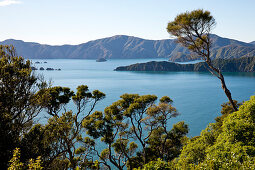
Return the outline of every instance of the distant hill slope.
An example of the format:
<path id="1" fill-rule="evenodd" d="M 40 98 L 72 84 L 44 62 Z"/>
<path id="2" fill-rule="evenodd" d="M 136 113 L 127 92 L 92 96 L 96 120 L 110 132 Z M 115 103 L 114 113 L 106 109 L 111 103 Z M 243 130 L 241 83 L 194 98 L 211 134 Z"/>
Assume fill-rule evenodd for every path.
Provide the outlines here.
<path id="1" fill-rule="evenodd" d="M 255 41 L 251 41 L 253 42 L 250 42 L 250 44 L 254 44 L 255 46 Z"/>
<path id="2" fill-rule="evenodd" d="M 45 59 L 57 58 L 70 59 L 93 59 L 104 58 L 108 59 L 135 58 L 168 58 L 172 61 L 188 61 L 192 59 L 188 50 L 175 42 L 176 41 L 172 39 L 162 40 L 147 40 L 135 37 L 122 35 L 118 35 L 116 36 L 100 39 L 77 45 L 69 45 L 53 46 L 30 42 L 23 42 L 25 41 L 11 39 L 0 42 L 0 44 L 8 45 L 12 44 L 16 47 L 18 54 L 26 58 Z M 216 35 L 211 35 L 213 41 L 212 52 L 212 58 L 237 58 L 251 56 L 255 56 L 255 46 L 250 43 L 246 43 L 239 41 L 220 37 Z"/>
<path id="3" fill-rule="evenodd" d="M 171 62 L 165 62 L 167 61 L 158 62 L 152 61 L 150 62 L 133 64 L 129 66 L 124 66 L 118 67 L 114 70 L 117 71 L 194 71 L 201 72 L 208 71 L 206 68 L 206 63 L 202 62 L 194 64 L 179 64 Z M 218 68 L 223 72 L 255 72 L 255 57 L 243 57 L 245 58 L 231 59 L 217 59 L 213 60 L 213 65 Z"/>

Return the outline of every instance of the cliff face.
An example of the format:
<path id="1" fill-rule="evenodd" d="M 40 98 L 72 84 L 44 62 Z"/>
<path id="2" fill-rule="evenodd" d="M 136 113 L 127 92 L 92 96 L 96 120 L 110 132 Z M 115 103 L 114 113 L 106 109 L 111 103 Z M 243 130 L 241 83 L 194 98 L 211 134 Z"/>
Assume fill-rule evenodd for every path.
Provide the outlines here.
<path id="1" fill-rule="evenodd" d="M 179 64 L 171 62 L 161 61 L 163 62 L 157 62 L 153 61 L 151 62 L 143 63 L 139 63 L 128 66 L 124 66 L 118 67 L 114 70 L 117 71 L 192 71 L 203 72 L 207 71 L 206 67 L 206 63 L 202 62 L 194 64 Z M 244 57 L 246 58 L 234 59 L 217 59 L 213 60 L 213 65 L 218 68 L 223 72 L 255 72 L 255 57 Z"/>
<path id="2" fill-rule="evenodd" d="M 130 36 L 120 35 L 116 36 L 100 39 L 77 45 L 66 45 L 56 46 L 44 45 L 37 43 L 30 42 L 26 42 L 19 40 L 15 40 L 11 39 L 0 42 L 0 44 L 9 45 L 11 44 L 15 46 L 18 54 L 26 58 L 45 59 L 57 58 L 68 59 L 94 59 L 103 58 L 107 59 L 136 58 L 167 58 L 171 61 L 189 61 L 194 59 L 188 50 L 182 46 L 176 43 L 174 39 L 160 40 L 148 40 Z M 239 41 L 220 37 L 216 35 L 211 35 L 213 43 L 212 48 L 212 58 L 237 58 L 244 57 L 255 56 L 255 45 L 251 43 L 246 43 Z"/>

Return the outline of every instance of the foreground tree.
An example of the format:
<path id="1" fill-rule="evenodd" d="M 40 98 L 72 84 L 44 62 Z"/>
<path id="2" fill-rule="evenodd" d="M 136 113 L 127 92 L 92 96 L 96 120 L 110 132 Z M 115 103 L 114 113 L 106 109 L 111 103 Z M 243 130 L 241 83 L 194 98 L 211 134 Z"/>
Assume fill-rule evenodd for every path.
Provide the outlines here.
<path id="1" fill-rule="evenodd" d="M 39 76 L 35 75 L 31 68 L 31 62 L 21 57 L 18 57 L 13 46 L 0 46 L 0 137 L 0 167 L 5 170 L 10 164 L 15 165 L 10 162 L 14 148 L 20 148 L 19 157 L 19 161 L 27 165 L 32 157 L 35 161 L 40 155 L 41 164 L 47 169 L 57 169 L 83 167 L 92 165 L 93 159 L 90 148 L 96 145 L 82 135 L 82 122 L 87 116 L 91 114 L 97 103 L 105 97 L 105 94 L 97 90 L 90 92 L 86 85 L 78 86 L 76 94 L 67 87 L 49 87 Z M 46 125 L 35 124 L 35 117 L 45 108 L 47 112 L 51 117 Z M 65 106 L 71 99 L 77 107 L 76 112 L 66 111 Z M 86 147 L 79 148 L 81 142 Z"/>
<path id="2" fill-rule="evenodd" d="M 201 132 L 201 135 L 190 139 L 185 147 L 183 147 L 180 157 L 176 160 L 174 169 L 255 169 L 255 118 L 255 96 L 251 96 L 250 100 L 245 102 L 239 107 L 239 111 L 234 112 L 229 109 L 229 103 L 223 104 L 222 107 L 222 116 L 216 119 L 216 123 L 209 124 L 207 128 Z M 237 105 L 241 105 L 238 102 Z"/>
<path id="3" fill-rule="evenodd" d="M 35 94 L 37 90 L 45 88 L 45 83 L 39 81 L 39 77 L 34 74 L 31 69 L 31 64 L 29 60 L 25 61 L 22 57 L 18 57 L 13 46 L 4 46 L 0 45 L 0 137 L 0 167 L 6 170 L 9 161 L 12 155 L 12 151 L 19 146 L 22 135 L 26 133 L 30 129 L 33 124 L 34 119 L 38 114 L 42 108 L 38 103 L 38 98 L 39 96 Z"/>
<path id="4" fill-rule="evenodd" d="M 202 59 L 207 63 L 208 69 L 213 75 L 220 79 L 222 87 L 226 95 L 234 110 L 237 111 L 237 107 L 232 98 L 231 93 L 227 87 L 225 81 L 224 77 L 219 68 L 214 67 L 210 58 L 212 42 L 210 37 L 210 33 L 212 29 L 216 24 L 215 20 L 209 11 L 205 11 L 200 9 L 189 12 L 186 12 L 178 15 L 174 21 L 168 23 L 167 30 L 170 34 L 178 38 L 178 43 L 180 43 L 191 51 L 195 53 Z"/>
<path id="5" fill-rule="evenodd" d="M 99 138 L 106 144 L 106 148 L 100 153 L 96 151 L 100 159 L 100 163 L 111 169 L 110 163 L 118 169 L 125 169 L 125 167 L 131 169 L 142 166 L 150 161 L 160 158 L 169 161 L 178 156 L 182 147 L 182 140 L 188 132 L 188 127 L 183 122 L 179 122 L 170 129 L 168 125 L 171 118 L 178 115 L 177 110 L 171 105 L 172 101 L 169 97 L 165 96 L 161 98 L 158 105 L 155 104 L 158 98 L 154 95 L 146 95 L 140 96 L 136 94 L 123 94 L 120 100 L 105 108 L 104 112 L 96 112 L 84 119 L 83 124 L 84 128 L 87 129 L 88 134 L 96 139 Z"/>
<path id="6" fill-rule="evenodd" d="M 75 93 L 66 87 L 52 87 L 45 90 L 44 89 L 44 93 L 47 98 L 44 98 L 42 104 L 46 109 L 48 114 L 52 116 L 48 121 L 48 124 L 45 125 L 44 137 L 44 141 L 50 146 L 51 150 L 49 156 L 45 160 L 45 168 L 56 169 L 60 168 L 63 169 L 68 168 L 72 169 L 76 169 L 78 167 L 87 169 L 93 165 L 93 156 L 92 149 L 96 144 L 88 138 L 84 137 L 82 129 L 82 121 L 91 114 L 95 107 L 97 103 L 105 97 L 105 94 L 97 90 L 90 92 L 87 85 L 82 85 L 77 87 L 77 92 Z M 77 108 L 76 112 L 74 111 L 68 111 L 61 114 L 59 112 L 67 109 L 64 106 L 71 100 L 71 98 Z"/>
<path id="7" fill-rule="evenodd" d="M 8 170 L 19 170 L 23 169 L 36 170 L 42 170 L 43 168 L 41 166 L 41 159 L 39 155 L 39 158 L 38 156 L 36 160 L 30 159 L 28 164 L 27 165 L 25 164 L 20 161 L 20 152 L 19 148 L 16 148 L 13 152 L 13 156 L 11 160 L 10 161 L 10 167 L 9 165 Z"/>

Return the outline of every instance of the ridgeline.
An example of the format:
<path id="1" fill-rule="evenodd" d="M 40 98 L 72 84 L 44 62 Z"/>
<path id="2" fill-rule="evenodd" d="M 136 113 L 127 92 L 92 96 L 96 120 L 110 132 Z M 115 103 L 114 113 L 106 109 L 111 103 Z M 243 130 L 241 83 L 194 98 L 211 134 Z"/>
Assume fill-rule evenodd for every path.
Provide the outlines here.
<path id="1" fill-rule="evenodd" d="M 54 46 L 42 44 L 31 42 L 23 42 L 25 41 L 11 39 L 0 42 L 1 45 L 14 45 L 17 50 L 18 54 L 25 57 L 29 59 L 97 59 L 102 58 L 107 59 L 121 59 L 144 58 L 167 58 L 171 61 L 178 62 L 182 62 L 194 60 L 193 59 L 188 49 L 184 47 L 177 43 L 175 39 L 157 40 L 148 40 L 136 37 L 130 36 L 120 35 L 116 35 L 118 36 L 109 37 L 92 41 L 85 43 L 77 45 L 66 45 Z M 212 47 L 211 58 L 214 59 L 221 58 L 228 59 L 233 58 L 250 57 L 255 56 L 255 46 L 254 42 L 248 43 L 243 42 L 231 39 L 225 38 L 213 34 L 211 35 L 212 43 Z"/>

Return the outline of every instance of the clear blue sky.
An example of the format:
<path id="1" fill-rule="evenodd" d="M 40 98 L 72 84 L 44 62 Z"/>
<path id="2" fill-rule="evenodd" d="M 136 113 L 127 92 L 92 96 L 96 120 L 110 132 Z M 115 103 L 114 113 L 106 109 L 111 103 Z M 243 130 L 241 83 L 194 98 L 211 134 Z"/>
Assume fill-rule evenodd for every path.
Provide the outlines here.
<path id="1" fill-rule="evenodd" d="M 212 32 L 224 37 L 240 40 L 246 42 L 255 41 L 255 0 L 0 0 L 0 14 L 1 18 L 0 31 L 0 41 L 10 38 L 55 45 L 70 44 L 77 44 L 100 38 L 109 37 L 115 35 L 127 35 L 139 37 L 147 39 L 168 39 L 170 37 L 166 31 L 166 26 L 168 22 L 173 20 L 176 15 L 183 12 L 201 8 L 211 11 L 216 20 L 217 26 Z"/>

